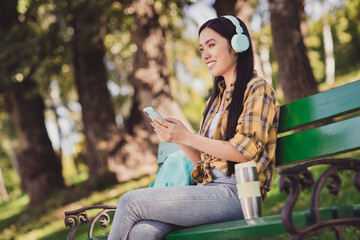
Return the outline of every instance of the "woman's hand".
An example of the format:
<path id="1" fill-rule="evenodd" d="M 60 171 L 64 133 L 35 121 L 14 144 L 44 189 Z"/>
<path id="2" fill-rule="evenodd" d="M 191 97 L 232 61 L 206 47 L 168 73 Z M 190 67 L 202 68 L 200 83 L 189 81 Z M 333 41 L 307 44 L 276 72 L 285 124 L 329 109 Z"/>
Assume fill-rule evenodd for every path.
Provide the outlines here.
<path id="1" fill-rule="evenodd" d="M 152 120 L 152 127 L 153 125 L 155 131 L 164 141 L 177 143 L 184 144 L 185 142 L 186 137 L 191 133 L 182 122 L 176 119 L 172 118 L 167 118 L 166 121 L 156 117 Z"/>

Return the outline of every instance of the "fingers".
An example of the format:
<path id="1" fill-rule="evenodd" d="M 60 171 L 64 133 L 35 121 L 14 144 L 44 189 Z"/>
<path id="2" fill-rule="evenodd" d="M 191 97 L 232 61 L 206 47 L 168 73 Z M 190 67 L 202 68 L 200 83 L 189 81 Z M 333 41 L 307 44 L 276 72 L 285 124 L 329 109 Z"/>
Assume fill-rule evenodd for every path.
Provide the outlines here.
<path id="1" fill-rule="evenodd" d="M 166 119 L 167 121 L 168 122 L 177 124 L 182 123 L 180 120 L 170 117 Z"/>
<path id="2" fill-rule="evenodd" d="M 157 117 L 154 117 L 152 120 L 152 122 L 154 122 L 158 124 L 162 125 L 166 127 L 168 127 L 168 122 L 165 120 L 163 120 Z"/>
<path id="3" fill-rule="evenodd" d="M 168 128 L 162 125 L 155 121 L 154 121 L 150 124 L 153 126 L 155 133 L 157 133 L 161 139 L 165 141 L 169 141 L 170 134 L 168 132 Z"/>

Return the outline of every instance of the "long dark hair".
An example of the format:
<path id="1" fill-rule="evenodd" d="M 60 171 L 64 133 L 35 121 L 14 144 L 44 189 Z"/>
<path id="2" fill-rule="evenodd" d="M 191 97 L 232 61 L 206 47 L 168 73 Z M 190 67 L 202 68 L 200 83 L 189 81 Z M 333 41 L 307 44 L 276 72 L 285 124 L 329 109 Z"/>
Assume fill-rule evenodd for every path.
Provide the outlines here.
<path id="1" fill-rule="evenodd" d="M 243 110 L 243 105 L 244 95 L 247 85 L 251 79 L 253 74 L 254 68 L 254 56 L 251 42 L 249 33 L 245 24 L 241 20 L 237 18 L 243 30 L 243 34 L 247 36 L 250 42 L 249 49 L 241 53 L 237 53 L 236 78 L 234 85 L 234 89 L 231 102 L 229 105 L 229 112 L 227 125 L 226 132 L 226 140 L 231 139 L 234 135 L 236 131 L 237 122 L 239 117 Z M 200 27 L 199 31 L 199 35 L 205 28 L 209 28 L 213 30 L 225 38 L 226 38 L 231 47 L 231 39 L 236 33 L 236 28 L 234 24 L 228 19 L 223 17 L 217 17 L 219 18 L 212 19 L 206 22 Z M 208 113 L 210 108 L 219 92 L 218 83 L 224 78 L 221 76 L 214 78 L 214 84 L 211 97 L 208 105 L 203 114 L 203 124 Z"/>

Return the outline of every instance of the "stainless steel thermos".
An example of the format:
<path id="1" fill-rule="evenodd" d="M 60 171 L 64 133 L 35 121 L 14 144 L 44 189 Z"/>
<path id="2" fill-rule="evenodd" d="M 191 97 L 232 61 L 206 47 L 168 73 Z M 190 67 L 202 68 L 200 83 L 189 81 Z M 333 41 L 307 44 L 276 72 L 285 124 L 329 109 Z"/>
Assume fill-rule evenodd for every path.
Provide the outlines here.
<path id="1" fill-rule="evenodd" d="M 258 176 L 255 162 L 250 161 L 243 163 L 239 163 L 235 165 L 235 174 L 237 186 L 238 194 L 244 217 L 246 220 L 258 217 L 261 217 L 262 207 L 262 201 L 261 196 Z"/>

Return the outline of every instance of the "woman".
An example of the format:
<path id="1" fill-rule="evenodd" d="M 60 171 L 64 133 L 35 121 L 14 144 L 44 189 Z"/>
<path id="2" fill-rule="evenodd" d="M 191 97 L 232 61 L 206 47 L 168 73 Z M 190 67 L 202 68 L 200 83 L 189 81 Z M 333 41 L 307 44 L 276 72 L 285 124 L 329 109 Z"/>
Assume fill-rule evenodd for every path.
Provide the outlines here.
<path id="1" fill-rule="evenodd" d="M 225 16 L 207 21 L 199 30 L 200 48 L 202 55 L 202 59 L 209 68 L 211 75 L 215 78 L 212 95 L 207 102 L 203 115 L 199 134 L 192 133 L 178 120 L 169 117 L 166 121 L 156 118 L 152 123 L 155 131 L 165 141 L 177 143 L 191 161 L 195 164 L 192 174 L 193 179 L 198 183 L 196 186 L 151 188 L 134 190 L 123 195 L 119 202 L 109 236 L 109 240 L 124 239 L 162 239 L 166 234 L 179 227 L 186 227 L 204 224 L 243 219 L 242 212 L 238 198 L 234 174 L 234 164 L 249 161 L 255 161 L 259 175 L 261 193 L 263 200 L 271 187 L 274 168 L 276 138 L 279 108 L 273 89 L 262 79 L 257 76 L 254 70 L 253 53 L 249 34 L 246 27 L 242 21 L 232 16 Z"/>

